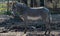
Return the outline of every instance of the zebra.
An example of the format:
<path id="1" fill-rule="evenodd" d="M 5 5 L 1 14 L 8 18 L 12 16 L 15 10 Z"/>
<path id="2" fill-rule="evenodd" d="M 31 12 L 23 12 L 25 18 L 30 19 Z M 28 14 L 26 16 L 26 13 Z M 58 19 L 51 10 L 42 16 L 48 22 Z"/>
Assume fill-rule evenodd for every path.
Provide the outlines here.
<path id="1" fill-rule="evenodd" d="M 23 3 L 16 2 L 12 5 L 12 10 L 13 12 L 12 13 L 13 15 L 15 15 L 15 16 L 23 15 L 24 16 L 24 20 L 23 21 L 25 22 L 25 25 L 27 23 L 27 20 L 28 19 L 27 16 L 30 16 L 30 17 L 40 17 L 41 15 L 43 22 L 45 23 L 45 26 L 46 26 L 46 31 L 45 31 L 45 35 L 47 33 L 47 30 L 49 30 L 49 34 L 50 34 L 50 27 L 49 27 L 50 25 L 49 26 L 50 12 L 49 12 L 49 9 L 45 7 L 34 7 L 34 8 L 28 7 L 26 4 Z M 21 14 L 16 14 L 17 12 Z M 25 31 L 24 31 L 26 33 L 26 29 L 25 29 Z M 38 18 L 39 20 L 40 18 Z M 26 27 L 25 27 L 26 28 Z"/>

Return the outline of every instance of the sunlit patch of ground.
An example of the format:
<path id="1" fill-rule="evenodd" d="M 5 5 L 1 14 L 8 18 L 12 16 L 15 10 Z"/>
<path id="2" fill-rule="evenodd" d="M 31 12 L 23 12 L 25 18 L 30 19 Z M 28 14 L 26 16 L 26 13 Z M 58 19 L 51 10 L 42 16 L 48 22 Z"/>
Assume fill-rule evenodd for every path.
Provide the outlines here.
<path id="1" fill-rule="evenodd" d="M 6 33 L 0 33 L 0 36 L 21 36 L 25 33 L 21 32 L 10 32 Z"/>
<path id="2" fill-rule="evenodd" d="M 44 31 L 40 31 L 42 32 L 28 32 L 25 34 L 23 33 L 25 32 L 12 32 L 4 33 L 0 33 L 0 36 L 27 36 L 25 35 L 29 36 L 29 35 L 32 36 L 44 36 Z M 60 36 L 60 32 L 58 31 L 52 31 L 50 36 Z"/>

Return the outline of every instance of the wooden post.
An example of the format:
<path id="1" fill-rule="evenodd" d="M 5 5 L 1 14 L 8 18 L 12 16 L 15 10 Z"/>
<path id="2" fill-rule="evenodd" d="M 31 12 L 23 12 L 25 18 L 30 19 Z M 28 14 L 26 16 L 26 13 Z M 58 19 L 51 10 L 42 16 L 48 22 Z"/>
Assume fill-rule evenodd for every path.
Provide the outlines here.
<path id="1" fill-rule="evenodd" d="M 32 0 L 27 0 L 27 4 L 30 8 L 31 1 Z"/>
<path id="2" fill-rule="evenodd" d="M 45 5 L 46 0 L 44 0 L 44 7 Z"/>
<path id="3" fill-rule="evenodd" d="M 22 0 L 20 0 L 20 3 L 22 3 Z"/>
<path id="4" fill-rule="evenodd" d="M 7 13 L 9 10 L 9 0 L 7 2 Z"/>
<path id="5" fill-rule="evenodd" d="M 33 8 L 34 6 L 34 0 L 33 1 Z"/>
<path id="6" fill-rule="evenodd" d="M 44 6 L 48 7 L 47 6 L 47 0 L 44 0 Z"/>
<path id="7" fill-rule="evenodd" d="M 40 0 L 36 0 L 38 8 L 40 5 Z"/>

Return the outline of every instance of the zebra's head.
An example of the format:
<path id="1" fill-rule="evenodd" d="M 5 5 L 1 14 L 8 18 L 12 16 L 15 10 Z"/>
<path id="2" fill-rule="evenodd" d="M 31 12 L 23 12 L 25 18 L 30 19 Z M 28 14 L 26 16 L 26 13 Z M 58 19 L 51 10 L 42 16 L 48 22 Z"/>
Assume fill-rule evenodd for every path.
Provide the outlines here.
<path id="1" fill-rule="evenodd" d="M 16 4 L 14 4 L 12 8 L 14 12 L 17 12 L 23 14 L 24 12 L 24 11 L 29 7 L 25 5 L 27 4 L 16 2 Z"/>

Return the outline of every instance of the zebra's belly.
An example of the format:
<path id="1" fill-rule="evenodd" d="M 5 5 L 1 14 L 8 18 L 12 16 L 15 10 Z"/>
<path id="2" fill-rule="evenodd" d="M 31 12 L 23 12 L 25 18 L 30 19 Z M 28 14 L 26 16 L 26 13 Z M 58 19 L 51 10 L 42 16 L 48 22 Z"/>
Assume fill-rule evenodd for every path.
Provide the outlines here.
<path id="1" fill-rule="evenodd" d="M 41 16 L 37 16 L 31 17 L 33 16 L 27 16 L 27 20 L 42 20 L 42 17 Z M 20 17 L 24 20 L 24 16 Z"/>
<path id="2" fill-rule="evenodd" d="M 38 20 L 43 18 L 41 16 L 35 17 L 27 16 L 27 19 L 30 20 Z"/>

